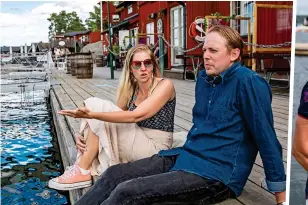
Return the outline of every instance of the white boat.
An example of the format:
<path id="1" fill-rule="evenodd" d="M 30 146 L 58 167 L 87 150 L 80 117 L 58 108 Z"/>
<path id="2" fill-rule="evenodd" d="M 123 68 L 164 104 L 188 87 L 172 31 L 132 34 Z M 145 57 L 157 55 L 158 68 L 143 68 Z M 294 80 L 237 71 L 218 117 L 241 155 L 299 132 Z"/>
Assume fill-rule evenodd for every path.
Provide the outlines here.
<path id="1" fill-rule="evenodd" d="M 53 64 L 50 52 L 46 53 L 42 53 L 20 54 L 10 54 L 10 58 L 14 60 L 5 64 L 1 65 L 1 80 L 0 78 L 1 93 L 14 92 L 19 92 L 23 93 L 29 91 L 43 90 L 48 91 L 50 88 L 50 81 L 49 76 L 50 70 Z"/>
<path id="2" fill-rule="evenodd" d="M 2 84 L 1 87 L 1 93 L 14 92 L 25 92 L 29 91 L 44 90 L 48 90 L 50 87 L 50 83 L 48 82 L 35 82 L 33 83 L 18 83 Z"/>
<path id="3" fill-rule="evenodd" d="M 296 27 L 296 32 L 308 32 L 308 26 L 302 25 Z"/>
<path id="4" fill-rule="evenodd" d="M 32 67 L 28 66 L 18 67 L 3 66 L 2 68 L 1 66 L 1 71 L 7 71 L 16 72 L 21 71 L 19 72 L 28 71 L 40 71 L 42 72 L 46 70 L 46 68 L 44 67 Z"/>
<path id="5" fill-rule="evenodd" d="M 30 79 L 45 80 L 47 80 L 48 76 L 48 73 L 46 72 L 33 71 L 31 72 L 10 72 L 10 73 L 5 75 L 1 75 L 1 77 L 2 79 L 13 80 Z"/>

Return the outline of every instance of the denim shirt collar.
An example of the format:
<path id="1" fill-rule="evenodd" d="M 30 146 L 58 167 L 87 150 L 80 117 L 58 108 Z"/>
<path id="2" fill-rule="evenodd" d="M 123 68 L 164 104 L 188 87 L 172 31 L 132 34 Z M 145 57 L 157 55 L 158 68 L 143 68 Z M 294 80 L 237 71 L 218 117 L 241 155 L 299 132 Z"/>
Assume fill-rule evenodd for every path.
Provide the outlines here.
<path id="1" fill-rule="evenodd" d="M 224 82 L 224 80 L 228 79 L 237 68 L 241 65 L 240 62 L 236 62 L 234 63 L 228 68 L 217 76 L 215 77 L 210 76 L 205 73 L 207 72 L 203 72 L 202 75 L 202 77 L 208 82 L 213 82 L 215 84 L 221 84 L 219 83 L 223 84 Z"/>

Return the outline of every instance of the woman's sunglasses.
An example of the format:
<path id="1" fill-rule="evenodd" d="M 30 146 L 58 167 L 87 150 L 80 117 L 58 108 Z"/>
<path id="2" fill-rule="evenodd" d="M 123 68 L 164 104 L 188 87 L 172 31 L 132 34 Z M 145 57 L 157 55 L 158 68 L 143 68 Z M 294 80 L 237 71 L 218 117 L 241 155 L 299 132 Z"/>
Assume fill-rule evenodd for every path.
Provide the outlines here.
<path id="1" fill-rule="evenodd" d="M 152 68 L 153 66 L 152 60 L 151 59 L 147 59 L 143 61 L 132 61 L 131 65 L 134 69 L 139 70 L 141 67 L 143 62 L 144 67 L 147 68 Z"/>

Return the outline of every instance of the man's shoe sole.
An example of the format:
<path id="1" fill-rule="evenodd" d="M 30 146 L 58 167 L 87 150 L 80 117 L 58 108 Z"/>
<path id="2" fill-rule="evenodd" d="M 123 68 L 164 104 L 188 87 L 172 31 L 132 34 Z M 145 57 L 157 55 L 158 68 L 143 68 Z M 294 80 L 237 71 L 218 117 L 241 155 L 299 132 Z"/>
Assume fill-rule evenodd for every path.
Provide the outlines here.
<path id="1" fill-rule="evenodd" d="M 75 183 L 69 184 L 63 184 L 56 182 L 52 180 L 51 179 L 48 183 L 48 187 L 53 189 L 66 191 L 67 190 L 72 190 L 82 188 L 90 187 L 92 185 L 92 181 L 91 180 L 89 181 Z"/>

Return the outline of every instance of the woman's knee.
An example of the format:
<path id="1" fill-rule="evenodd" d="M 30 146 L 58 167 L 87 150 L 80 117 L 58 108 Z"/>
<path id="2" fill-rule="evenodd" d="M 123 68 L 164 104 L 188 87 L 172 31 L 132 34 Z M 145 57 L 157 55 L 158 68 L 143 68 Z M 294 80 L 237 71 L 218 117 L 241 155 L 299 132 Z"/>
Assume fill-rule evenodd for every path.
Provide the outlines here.
<path id="1" fill-rule="evenodd" d="M 108 100 L 104 100 L 96 97 L 91 97 L 89 98 L 84 101 L 85 108 L 86 107 L 91 110 L 95 112 L 107 112 L 114 111 L 112 110 L 120 111 L 121 109 L 117 107 L 114 103 Z"/>

